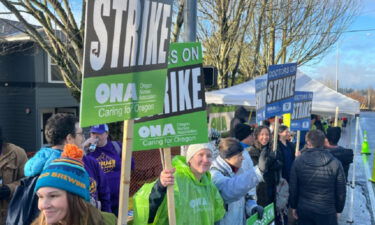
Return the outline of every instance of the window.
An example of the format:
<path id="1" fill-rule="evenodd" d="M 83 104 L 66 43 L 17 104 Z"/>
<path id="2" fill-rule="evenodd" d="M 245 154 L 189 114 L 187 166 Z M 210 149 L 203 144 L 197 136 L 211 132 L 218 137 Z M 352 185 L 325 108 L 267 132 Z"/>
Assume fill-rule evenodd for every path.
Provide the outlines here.
<path id="1" fill-rule="evenodd" d="M 48 82 L 51 83 L 64 83 L 62 76 L 57 65 L 52 58 L 48 55 Z"/>

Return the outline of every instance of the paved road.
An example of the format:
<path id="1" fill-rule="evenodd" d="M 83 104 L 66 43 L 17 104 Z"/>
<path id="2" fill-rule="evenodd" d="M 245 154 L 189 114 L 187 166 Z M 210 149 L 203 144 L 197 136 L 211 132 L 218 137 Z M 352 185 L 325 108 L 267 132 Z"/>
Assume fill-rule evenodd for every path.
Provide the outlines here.
<path id="1" fill-rule="evenodd" d="M 349 178 L 351 182 L 353 179 L 353 171 L 355 175 L 355 187 L 354 189 L 348 186 L 347 199 L 344 211 L 340 217 L 339 222 L 340 225 L 348 224 L 361 225 L 370 225 L 375 224 L 374 214 L 375 212 L 374 208 L 375 204 L 374 199 L 374 185 L 367 180 L 371 177 L 371 172 L 373 161 L 373 154 L 369 156 L 364 156 L 360 155 L 363 132 L 365 130 L 367 131 L 369 146 L 373 153 L 375 149 L 375 113 L 366 112 L 360 114 L 360 123 L 358 135 L 358 144 L 356 149 L 355 147 L 355 120 L 351 121 L 350 126 L 344 130 L 342 140 L 340 143 L 343 146 L 350 147 L 356 150 L 355 155 L 355 161 L 352 165 L 349 172 Z"/>

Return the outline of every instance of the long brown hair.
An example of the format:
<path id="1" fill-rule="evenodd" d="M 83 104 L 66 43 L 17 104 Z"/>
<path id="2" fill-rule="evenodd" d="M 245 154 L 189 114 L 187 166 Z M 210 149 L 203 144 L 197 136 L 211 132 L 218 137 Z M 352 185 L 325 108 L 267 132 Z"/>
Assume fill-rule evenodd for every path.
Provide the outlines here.
<path id="1" fill-rule="evenodd" d="M 269 135 L 269 141 L 267 145 L 269 149 L 272 149 L 272 137 L 270 129 L 266 126 L 262 125 L 260 126 L 259 126 L 255 129 L 253 134 L 255 139 L 254 144 L 254 145 L 257 149 L 261 149 L 263 147 L 262 144 L 258 141 L 258 137 L 262 130 L 265 129 L 268 131 Z"/>
<path id="2" fill-rule="evenodd" d="M 66 216 L 67 217 L 63 219 L 64 224 L 71 225 L 91 225 L 104 224 L 103 219 L 101 220 L 93 219 L 96 218 L 101 217 L 101 215 L 92 215 L 94 211 L 89 209 L 93 207 L 94 206 L 92 206 L 82 198 L 80 196 L 67 192 L 68 212 Z M 47 225 L 46 219 L 43 213 L 40 213 L 39 215 L 34 221 L 31 225 Z M 96 210 L 99 214 L 100 214 L 100 210 Z M 61 224 L 60 222 L 55 225 Z"/>

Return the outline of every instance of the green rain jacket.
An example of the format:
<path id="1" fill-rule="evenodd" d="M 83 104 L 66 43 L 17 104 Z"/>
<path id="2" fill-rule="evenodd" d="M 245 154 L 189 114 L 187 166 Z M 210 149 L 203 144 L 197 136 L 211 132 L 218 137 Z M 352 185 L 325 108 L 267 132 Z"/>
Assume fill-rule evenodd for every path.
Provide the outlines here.
<path id="1" fill-rule="evenodd" d="M 173 159 L 172 164 L 176 171 L 174 175 L 175 179 L 174 189 L 176 217 L 177 225 L 212 225 L 223 217 L 225 213 L 224 204 L 219 192 L 214 184 L 212 183 L 210 173 L 206 172 L 199 182 L 194 176 L 186 162 L 185 156 L 177 156 Z M 144 185 L 134 196 L 134 225 L 144 225 L 148 224 L 149 210 L 149 196 L 155 183 L 155 182 Z M 168 225 L 168 216 L 166 196 L 165 196 L 157 211 L 156 215 L 152 224 L 155 225 Z"/>

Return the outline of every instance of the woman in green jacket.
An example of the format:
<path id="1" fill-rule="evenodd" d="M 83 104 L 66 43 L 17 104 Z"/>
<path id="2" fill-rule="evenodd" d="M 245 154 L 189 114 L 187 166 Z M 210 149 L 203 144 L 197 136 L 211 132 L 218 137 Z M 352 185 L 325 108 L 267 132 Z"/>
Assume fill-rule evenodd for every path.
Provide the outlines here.
<path id="1" fill-rule="evenodd" d="M 134 195 L 134 225 L 143 225 L 147 224 L 160 225 L 168 225 L 168 212 L 166 200 L 166 190 L 168 185 L 174 185 L 175 207 L 177 225 L 186 225 L 190 224 L 199 225 L 212 225 L 223 217 L 225 213 L 223 201 L 215 185 L 212 183 L 210 174 L 208 171 L 212 162 L 212 145 L 208 144 L 195 144 L 189 146 L 185 156 L 177 156 L 173 159 L 172 164 L 174 168 L 171 170 L 164 169 L 161 173 L 160 178 L 156 181 L 150 184 L 146 184 Z"/>

